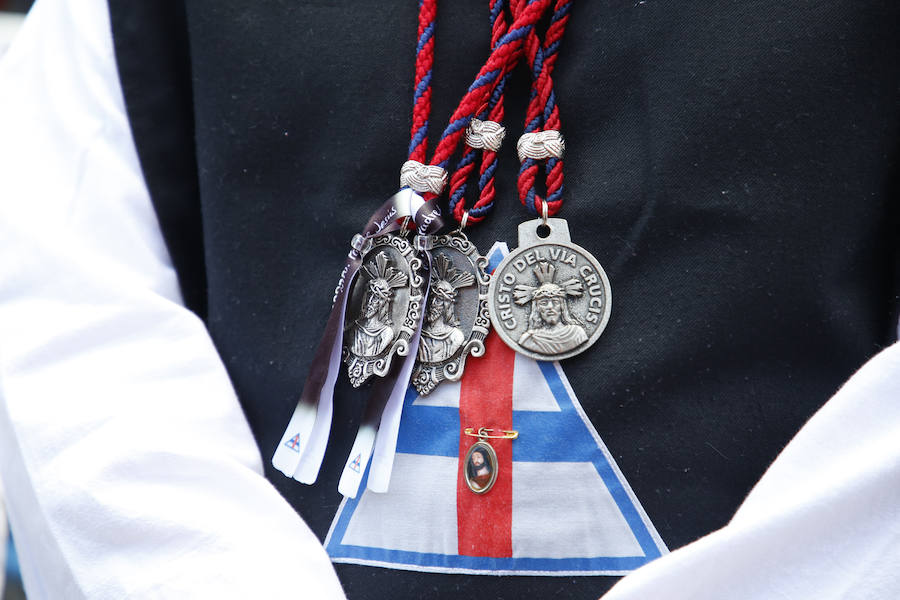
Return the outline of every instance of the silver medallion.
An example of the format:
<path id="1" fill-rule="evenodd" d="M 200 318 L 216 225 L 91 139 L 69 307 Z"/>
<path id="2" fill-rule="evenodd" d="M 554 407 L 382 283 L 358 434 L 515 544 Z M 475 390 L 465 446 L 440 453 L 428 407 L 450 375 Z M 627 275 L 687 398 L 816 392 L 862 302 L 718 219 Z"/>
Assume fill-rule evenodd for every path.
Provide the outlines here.
<path id="1" fill-rule="evenodd" d="M 343 358 L 348 367 L 348 375 L 353 386 L 358 387 L 372 375 L 386 376 L 395 355 L 406 356 L 409 352 L 410 341 L 418 326 L 422 302 L 424 279 L 419 273 L 422 263 L 409 241 L 397 235 L 384 235 L 373 238 L 371 248 L 366 252 L 348 297 L 344 334 Z"/>
<path id="2" fill-rule="evenodd" d="M 412 383 L 420 394 L 427 395 L 443 380 L 460 380 L 466 358 L 470 355 L 477 357 L 484 355 L 484 340 L 490 328 L 487 300 L 490 277 L 485 271 L 487 260 L 479 255 L 475 246 L 461 232 L 433 237 L 432 264 L 429 297 L 421 331 L 416 363 L 412 376 Z"/>
<path id="3" fill-rule="evenodd" d="M 608 278 L 598 261 L 587 251 L 571 242 L 566 219 L 529 220 L 519 226 L 519 247 L 504 258 L 494 271 L 489 290 L 490 315 L 493 326 L 505 343 L 518 352 L 537 360 L 560 360 L 582 353 L 598 339 L 608 322 L 611 309 L 611 290 Z"/>

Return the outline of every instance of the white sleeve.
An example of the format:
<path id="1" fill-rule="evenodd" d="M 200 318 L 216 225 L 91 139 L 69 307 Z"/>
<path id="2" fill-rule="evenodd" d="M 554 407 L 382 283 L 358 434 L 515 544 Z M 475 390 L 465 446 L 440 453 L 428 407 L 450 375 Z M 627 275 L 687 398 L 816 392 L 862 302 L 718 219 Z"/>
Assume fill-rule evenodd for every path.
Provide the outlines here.
<path id="1" fill-rule="evenodd" d="M 766 472 L 727 526 L 628 575 L 606 595 L 602 600 L 634 600 L 652 598 L 671 600 L 727 599 L 732 600 L 883 600 L 900 597 L 900 342 L 875 356 L 807 423 Z"/>
<path id="2" fill-rule="evenodd" d="M 2 481 L 0 481 L 0 597 L 4 597 L 7 558 L 8 538 L 7 520 L 3 490 Z"/>
<path id="3" fill-rule="evenodd" d="M 105 0 L 39 0 L 0 65 L 0 468 L 28 595 L 30 599 L 154 597 L 167 598 L 252 598 L 291 595 L 315 598 L 344 598 L 334 570 L 319 541 L 263 476 L 260 456 L 224 368 L 202 322 L 182 305 L 176 280 L 138 164 L 116 71 Z"/>

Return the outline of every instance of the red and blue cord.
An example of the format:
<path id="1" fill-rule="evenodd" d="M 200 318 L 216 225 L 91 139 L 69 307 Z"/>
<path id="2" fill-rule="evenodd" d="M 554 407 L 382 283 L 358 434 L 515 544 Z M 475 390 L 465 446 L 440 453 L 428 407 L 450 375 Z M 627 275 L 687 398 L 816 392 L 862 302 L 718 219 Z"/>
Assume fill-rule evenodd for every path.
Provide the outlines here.
<path id="1" fill-rule="evenodd" d="M 571 0 L 557 0 L 542 44 L 534 31 L 528 38 L 525 49 L 533 80 L 525 122 L 524 133 L 560 129 L 560 119 L 554 91 L 552 75 L 571 10 Z M 520 200 L 529 212 L 536 216 L 541 215 L 544 201 L 537 193 L 535 187 L 539 165 L 538 161 L 527 157 L 521 164 L 518 182 Z M 544 166 L 545 176 L 547 214 L 552 215 L 558 213 L 562 206 L 563 184 L 563 162 L 561 158 L 550 157 Z M 513 11 L 521 10 L 522 0 L 513 3 Z"/>

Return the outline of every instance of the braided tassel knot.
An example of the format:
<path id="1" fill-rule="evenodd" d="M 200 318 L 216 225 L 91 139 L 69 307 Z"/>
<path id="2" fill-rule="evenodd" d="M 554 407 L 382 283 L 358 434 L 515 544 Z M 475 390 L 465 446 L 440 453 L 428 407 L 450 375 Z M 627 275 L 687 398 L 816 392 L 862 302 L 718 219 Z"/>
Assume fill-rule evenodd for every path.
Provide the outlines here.
<path id="1" fill-rule="evenodd" d="M 448 180 L 448 175 L 447 171 L 439 166 L 433 165 L 425 165 L 418 161 L 412 160 L 408 160 L 402 166 L 400 172 L 400 188 L 408 187 L 419 193 L 430 193 L 436 196 L 440 195 Z"/>
<path id="2" fill-rule="evenodd" d="M 477 118 L 472 118 L 470 123 L 466 131 L 465 141 L 468 146 L 475 149 L 487 149 L 494 152 L 498 152 L 505 137 L 506 131 L 504 127 L 498 122 L 487 120 L 483 121 Z"/>
<path id="3" fill-rule="evenodd" d="M 526 159 L 539 160 L 543 160 L 551 158 L 561 159 L 565 150 L 565 143 L 564 138 L 558 130 L 546 130 L 523 134 L 519 139 L 517 145 L 517 151 L 520 162 L 524 162 Z"/>

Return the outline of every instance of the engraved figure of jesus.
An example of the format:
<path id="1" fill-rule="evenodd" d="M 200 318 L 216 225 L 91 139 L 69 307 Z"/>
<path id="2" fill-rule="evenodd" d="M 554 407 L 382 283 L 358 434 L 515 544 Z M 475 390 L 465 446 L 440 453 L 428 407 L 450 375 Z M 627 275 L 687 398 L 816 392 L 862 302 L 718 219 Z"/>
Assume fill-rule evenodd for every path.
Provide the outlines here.
<path id="1" fill-rule="evenodd" d="M 465 333 L 458 327 L 459 323 L 455 310 L 459 288 L 473 285 L 475 281 L 474 275 L 453 267 L 449 258 L 444 255 L 437 255 L 434 260 L 432 281 L 428 306 L 425 317 L 425 323 L 422 329 L 417 357 L 420 362 L 429 363 L 441 362 L 450 358 L 456 353 L 465 341 Z"/>
<path id="2" fill-rule="evenodd" d="M 528 328 L 517 341 L 521 346 L 536 353 L 551 355 L 563 353 L 573 349 L 588 340 L 584 327 L 570 312 L 567 301 L 571 297 L 579 297 L 584 293 L 581 281 L 574 277 L 560 283 L 554 283 L 556 267 L 548 262 L 542 260 L 532 270 L 539 284 L 537 287 L 521 284 L 516 286 L 513 293 L 515 302 L 520 305 L 530 304 L 530 312 L 528 320 Z"/>
<path id="3" fill-rule="evenodd" d="M 382 353 L 394 339 L 393 321 L 391 317 L 394 289 L 405 286 L 408 281 L 408 276 L 390 265 L 390 259 L 384 251 L 376 256 L 374 263 L 364 266 L 363 270 L 370 278 L 363 299 L 360 317 L 355 320 L 351 327 L 351 335 L 350 352 L 355 355 L 365 357 L 373 357 Z"/>

